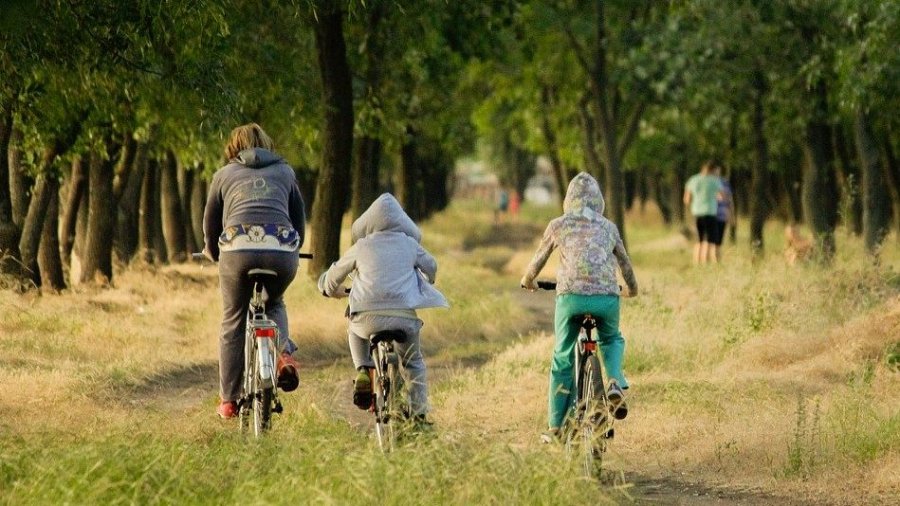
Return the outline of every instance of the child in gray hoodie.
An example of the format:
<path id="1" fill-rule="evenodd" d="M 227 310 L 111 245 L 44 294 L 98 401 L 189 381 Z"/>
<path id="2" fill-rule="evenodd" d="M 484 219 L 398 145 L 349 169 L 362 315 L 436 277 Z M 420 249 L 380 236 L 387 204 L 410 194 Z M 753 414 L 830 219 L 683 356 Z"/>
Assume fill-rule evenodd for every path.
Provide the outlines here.
<path id="1" fill-rule="evenodd" d="M 354 365 L 358 371 L 354 389 L 354 404 L 361 409 L 369 409 L 372 401 L 372 387 L 369 371 L 374 365 L 369 353 L 369 337 L 374 333 L 386 330 L 399 330 L 407 334 L 406 342 L 395 344 L 402 363 L 409 376 L 411 414 L 419 420 L 424 420 L 428 407 L 426 369 L 419 342 L 419 333 L 422 323 L 416 313 L 417 308 L 450 307 L 443 295 L 433 287 L 437 266 L 436 261 L 420 244 L 421 232 L 392 195 L 385 192 L 353 223 L 351 230 L 353 246 L 320 277 L 318 287 L 325 296 L 340 297 L 344 295 L 343 281 L 352 274 L 352 283 L 349 298 L 349 344 Z"/>

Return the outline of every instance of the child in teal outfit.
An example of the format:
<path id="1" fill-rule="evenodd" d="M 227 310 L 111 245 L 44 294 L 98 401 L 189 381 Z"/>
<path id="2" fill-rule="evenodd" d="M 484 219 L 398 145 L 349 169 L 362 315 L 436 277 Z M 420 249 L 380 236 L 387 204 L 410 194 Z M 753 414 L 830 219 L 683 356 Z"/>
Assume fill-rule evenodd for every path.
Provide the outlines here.
<path id="1" fill-rule="evenodd" d="M 612 222 L 602 216 L 605 204 L 598 184 L 589 174 L 582 172 L 570 182 L 564 202 L 564 214 L 551 221 L 544 233 L 542 241 L 521 282 L 522 286 L 528 289 L 536 288 L 534 281 L 555 248 L 559 250 L 561 263 L 557 275 L 557 294 L 555 316 L 555 332 L 556 340 L 551 364 L 548 409 L 548 431 L 545 440 L 555 436 L 573 405 L 574 397 L 574 349 L 580 325 L 572 317 L 588 313 L 598 320 L 597 335 L 605 368 L 611 380 L 607 392 L 615 407 L 614 416 L 624 418 L 627 413 L 623 390 L 628 388 L 628 383 L 622 371 L 624 340 L 619 330 L 620 296 L 635 296 L 638 289 L 633 269 L 618 230 Z M 617 264 L 628 290 L 621 294 L 616 275 Z"/>

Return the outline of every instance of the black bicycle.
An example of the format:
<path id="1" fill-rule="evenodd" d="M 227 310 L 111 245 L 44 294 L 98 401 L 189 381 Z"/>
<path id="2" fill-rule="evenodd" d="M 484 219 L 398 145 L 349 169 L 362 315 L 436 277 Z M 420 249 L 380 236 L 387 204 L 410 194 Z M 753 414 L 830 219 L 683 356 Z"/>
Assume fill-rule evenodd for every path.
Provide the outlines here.
<path id="1" fill-rule="evenodd" d="M 613 406 L 604 387 L 607 383 L 599 354 L 599 345 L 593 336 L 593 331 L 597 326 L 597 321 L 591 313 L 572 317 L 581 326 L 575 348 L 574 375 L 576 382 L 575 395 L 572 414 L 566 420 L 562 429 L 568 454 L 579 456 L 585 476 L 591 478 L 598 478 L 601 472 L 603 455 L 607 451 L 609 442 L 614 436 L 614 426 Z M 555 292 L 556 282 L 537 281 L 538 288 Z"/>

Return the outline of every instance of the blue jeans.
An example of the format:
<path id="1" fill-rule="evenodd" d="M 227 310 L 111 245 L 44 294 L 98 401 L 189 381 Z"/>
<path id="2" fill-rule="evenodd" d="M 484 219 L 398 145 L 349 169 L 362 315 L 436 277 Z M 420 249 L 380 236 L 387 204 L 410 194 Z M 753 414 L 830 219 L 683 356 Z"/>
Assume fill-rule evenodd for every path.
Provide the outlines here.
<path id="1" fill-rule="evenodd" d="M 548 407 L 548 417 L 549 427 L 560 428 L 565 418 L 574 405 L 575 395 L 574 369 L 575 347 L 580 328 L 579 322 L 571 317 L 586 314 L 592 314 L 597 321 L 597 327 L 594 332 L 601 349 L 601 353 L 607 377 L 615 380 L 623 388 L 629 388 L 622 370 L 622 363 L 624 351 L 624 339 L 619 330 L 620 302 L 617 295 L 592 295 L 563 294 L 556 297 L 555 322 L 555 345 L 551 362 Z"/>

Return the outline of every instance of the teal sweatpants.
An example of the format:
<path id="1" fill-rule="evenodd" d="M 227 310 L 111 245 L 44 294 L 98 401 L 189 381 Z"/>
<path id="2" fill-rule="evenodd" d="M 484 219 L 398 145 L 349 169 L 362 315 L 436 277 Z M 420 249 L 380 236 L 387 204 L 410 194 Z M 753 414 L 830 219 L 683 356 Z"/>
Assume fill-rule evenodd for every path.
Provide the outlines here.
<path id="1" fill-rule="evenodd" d="M 617 295 L 591 295 L 563 294 L 556 297 L 555 322 L 555 344 L 550 371 L 548 418 L 550 428 L 560 428 L 566 416 L 573 407 L 575 396 L 574 367 L 575 347 L 580 329 L 579 322 L 573 320 L 573 316 L 591 314 L 596 318 L 598 327 L 594 329 L 595 339 L 599 342 L 603 363 L 607 378 L 616 380 L 623 389 L 629 387 L 622 371 L 622 362 L 624 350 L 624 339 L 619 330 L 620 300 Z"/>

